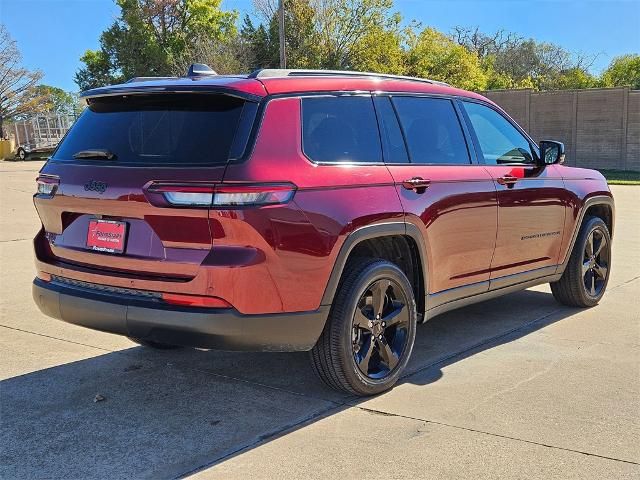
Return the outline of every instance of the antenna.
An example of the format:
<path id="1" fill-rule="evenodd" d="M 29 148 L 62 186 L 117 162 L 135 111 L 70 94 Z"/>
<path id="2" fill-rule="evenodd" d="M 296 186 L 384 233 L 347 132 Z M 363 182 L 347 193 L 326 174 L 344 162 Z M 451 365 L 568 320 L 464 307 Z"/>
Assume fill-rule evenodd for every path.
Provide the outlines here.
<path id="1" fill-rule="evenodd" d="M 205 76 L 212 75 L 218 75 L 212 68 L 205 64 L 199 63 L 191 64 L 188 70 L 187 75 L 189 77 Z"/>

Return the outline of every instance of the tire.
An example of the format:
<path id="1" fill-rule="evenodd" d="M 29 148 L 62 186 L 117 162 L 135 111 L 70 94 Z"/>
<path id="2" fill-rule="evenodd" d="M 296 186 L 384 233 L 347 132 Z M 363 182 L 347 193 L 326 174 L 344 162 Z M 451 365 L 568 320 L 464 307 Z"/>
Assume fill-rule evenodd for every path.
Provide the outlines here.
<path id="1" fill-rule="evenodd" d="M 26 159 L 28 155 L 24 148 L 20 147 L 21 148 L 18 148 L 16 155 L 18 159 L 22 161 L 26 160 Z"/>
<path id="2" fill-rule="evenodd" d="M 130 340 L 144 347 L 151 348 L 159 350 L 169 350 L 182 348 L 181 346 L 166 344 L 152 341 L 144 340 L 132 337 L 126 337 Z"/>
<path id="3" fill-rule="evenodd" d="M 550 283 L 552 292 L 556 300 L 565 305 L 575 307 L 591 307 L 598 304 L 605 292 L 610 273 L 611 259 L 611 237 L 607 226 L 600 217 L 587 217 L 583 222 L 565 270 L 559 281 Z"/>
<path id="4" fill-rule="evenodd" d="M 335 389 L 360 396 L 374 395 L 389 389 L 398 381 L 410 357 L 415 340 L 417 317 L 415 300 L 412 287 L 406 276 L 396 265 L 382 259 L 356 258 L 347 264 L 322 334 L 310 353 L 312 366 L 317 375 L 329 386 Z"/>

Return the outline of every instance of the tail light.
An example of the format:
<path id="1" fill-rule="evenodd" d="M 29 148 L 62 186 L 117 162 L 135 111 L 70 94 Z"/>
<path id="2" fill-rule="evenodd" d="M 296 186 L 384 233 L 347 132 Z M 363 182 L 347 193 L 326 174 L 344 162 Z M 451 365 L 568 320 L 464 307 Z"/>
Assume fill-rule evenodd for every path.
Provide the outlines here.
<path id="1" fill-rule="evenodd" d="M 222 299 L 217 297 L 213 297 L 179 294 L 167 293 L 163 293 L 162 298 L 165 302 L 173 305 L 194 307 L 215 308 L 232 308 L 231 304 Z"/>
<path id="2" fill-rule="evenodd" d="M 256 206 L 280 204 L 286 203 L 291 200 L 295 192 L 295 186 L 292 184 L 268 184 L 258 185 L 228 184 L 230 185 L 221 184 L 216 187 L 213 199 L 213 207 L 220 207 L 247 206 Z"/>
<path id="3" fill-rule="evenodd" d="M 290 183 L 250 184 L 219 184 L 215 185 L 191 184 L 166 184 L 156 183 L 149 186 L 147 190 L 153 194 L 161 194 L 165 202 L 172 206 L 208 207 L 219 208 L 230 208 L 252 206 L 262 206 L 282 204 L 289 202 L 292 198 L 296 190 L 296 186 Z"/>
<path id="4" fill-rule="evenodd" d="M 41 175 L 36 178 L 37 186 L 37 194 L 41 196 L 48 197 L 52 197 L 55 193 L 58 187 L 60 182 L 59 177 L 51 175 Z"/>
<path id="5" fill-rule="evenodd" d="M 152 193 L 158 193 L 163 195 L 165 201 L 171 205 L 176 206 L 211 207 L 214 190 L 214 186 L 202 185 L 169 185 L 153 184 L 149 187 L 148 191 Z"/>

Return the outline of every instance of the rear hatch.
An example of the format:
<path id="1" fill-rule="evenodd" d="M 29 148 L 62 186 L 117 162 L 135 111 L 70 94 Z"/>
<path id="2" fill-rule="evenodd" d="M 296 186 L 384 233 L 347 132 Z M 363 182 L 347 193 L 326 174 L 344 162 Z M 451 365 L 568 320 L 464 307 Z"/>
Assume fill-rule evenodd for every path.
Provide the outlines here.
<path id="1" fill-rule="evenodd" d="M 90 98 L 90 103 L 44 167 L 39 178 L 39 191 L 34 200 L 39 215 L 43 223 L 49 261 L 96 271 L 140 278 L 161 277 L 165 280 L 187 280 L 194 277 L 212 245 L 206 192 L 223 179 L 227 161 L 243 156 L 257 107 L 254 101 L 227 94 L 199 93 L 132 94 Z"/>

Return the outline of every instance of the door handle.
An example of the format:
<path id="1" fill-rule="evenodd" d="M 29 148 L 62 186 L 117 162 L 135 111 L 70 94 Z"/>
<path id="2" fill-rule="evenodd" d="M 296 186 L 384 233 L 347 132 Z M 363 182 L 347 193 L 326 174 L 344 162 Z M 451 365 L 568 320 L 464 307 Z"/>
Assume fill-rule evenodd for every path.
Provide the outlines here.
<path id="1" fill-rule="evenodd" d="M 413 178 L 405 180 L 401 183 L 403 187 L 408 190 L 413 190 L 419 193 L 423 193 L 430 185 L 430 180 L 424 179 L 421 177 L 413 177 Z"/>
<path id="2" fill-rule="evenodd" d="M 513 188 L 513 186 L 517 183 L 518 179 L 517 177 L 508 174 L 497 178 L 497 182 L 498 184 L 507 186 L 507 188 Z"/>

